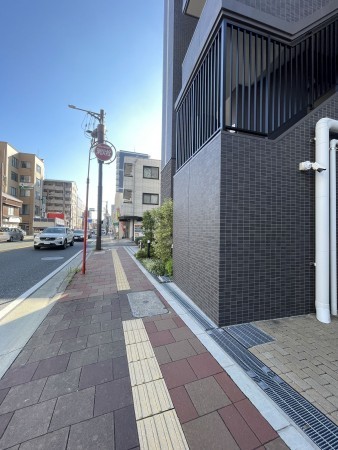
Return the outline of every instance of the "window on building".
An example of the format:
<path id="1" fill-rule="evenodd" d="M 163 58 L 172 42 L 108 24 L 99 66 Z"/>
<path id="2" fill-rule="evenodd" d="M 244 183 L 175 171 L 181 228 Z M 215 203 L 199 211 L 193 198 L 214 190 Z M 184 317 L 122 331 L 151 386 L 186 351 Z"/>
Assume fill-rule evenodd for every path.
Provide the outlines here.
<path id="1" fill-rule="evenodd" d="M 14 216 L 14 207 L 8 207 L 7 209 L 8 215 L 13 216 Z"/>
<path id="2" fill-rule="evenodd" d="M 20 175 L 20 182 L 31 182 L 31 176 L 27 175 Z"/>
<path id="3" fill-rule="evenodd" d="M 132 177 L 133 175 L 133 164 L 131 163 L 125 163 L 124 166 L 124 176 L 128 177 Z"/>
<path id="4" fill-rule="evenodd" d="M 12 164 L 13 167 L 18 168 L 19 166 L 19 161 L 16 157 L 12 156 L 11 160 Z"/>
<path id="5" fill-rule="evenodd" d="M 35 216 L 39 216 L 40 214 L 40 207 L 39 206 L 35 206 Z"/>
<path id="6" fill-rule="evenodd" d="M 31 167 L 31 163 L 28 161 L 21 161 L 21 168 L 25 168 L 30 169 Z"/>
<path id="7" fill-rule="evenodd" d="M 17 183 L 18 179 L 18 175 L 17 173 L 12 171 L 11 174 L 11 180 L 16 181 Z"/>
<path id="8" fill-rule="evenodd" d="M 41 166 L 38 164 L 36 164 L 36 171 L 37 173 L 41 173 Z"/>
<path id="9" fill-rule="evenodd" d="M 31 206 L 27 204 L 23 204 L 21 210 L 21 214 L 24 215 L 28 215 L 29 213 L 29 206 Z"/>
<path id="10" fill-rule="evenodd" d="M 10 195 L 11 195 L 15 197 L 17 196 L 17 188 L 13 187 L 10 187 Z"/>
<path id="11" fill-rule="evenodd" d="M 143 169 L 143 178 L 152 179 L 159 179 L 159 169 L 158 167 L 148 166 L 144 166 Z"/>
<path id="12" fill-rule="evenodd" d="M 41 187 L 41 179 L 37 178 L 36 181 L 36 185 L 37 187 Z"/>
<path id="13" fill-rule="evenodd" d="M 20 197 L 30 197 L 31 190 L 27 189 L 23 189 L 21 188 L 19 192 Z"/>
<path id="14" fill-rule="evenodd" d="M 159 194 L 144 193 L 143 196 L 143 204 L 156 205 L 160 204 L 159 203 Z"/>
<path id="15" fill-rule="evenodd" d="M 124 189 L 123 192 L 123 202 L 132 202 L 132 190 L 126 189 Z"/>
<path id="16" fill-rule="evenodd" d="M 40 192 L 39 191 L 35 191 L 35 199 L 40 200 L 41 198 Z"/>

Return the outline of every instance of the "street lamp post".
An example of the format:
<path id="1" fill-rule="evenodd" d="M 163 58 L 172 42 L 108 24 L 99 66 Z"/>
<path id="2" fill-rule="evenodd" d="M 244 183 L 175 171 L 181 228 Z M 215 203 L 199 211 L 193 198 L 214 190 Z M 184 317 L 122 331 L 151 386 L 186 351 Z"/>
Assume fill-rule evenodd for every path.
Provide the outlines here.
<path id="1" fill-rule="evenodd" d="M 98 158 L 98 187 L 97 220 L 98 228 L 97 226 L 96 243 L 96 250 L 101 250 L 101 243 L 102 233 L 101 229 L 102 213 L 102 170 L 103 162 Z M 100 110 L 100 113 L 98 113 L 83 109 L 77 107 L 73 105 L 67 105 L 72 109 L 83 111 L 87 113 L 91 116 L 95 118 L 99 121 L 97 128 L 97 143 L 100 144 L 104 143 L 105 130 L 104 119 L 105 114 L 103 109 Z M 86 216 L 86 224 L 87 222 L 88 198 L 88 185 L 87 183 Z"/>

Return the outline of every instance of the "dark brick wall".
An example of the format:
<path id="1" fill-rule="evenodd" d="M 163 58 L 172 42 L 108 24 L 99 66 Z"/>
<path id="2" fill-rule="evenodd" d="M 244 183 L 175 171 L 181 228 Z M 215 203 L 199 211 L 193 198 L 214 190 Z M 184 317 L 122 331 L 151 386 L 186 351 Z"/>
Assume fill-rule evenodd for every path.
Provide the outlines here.
<path id="1" fill-rule="evenodd" d="M 176 160 L 172 159 L 166 164 L 166 165 L 161 172 L 161 203 L 163 203 L 166 199 L 173 198 L 173 177 L 175 172 L 176 164 Z"/>
<path id="2" fill-rule="evenodd" d="M 221 137 L 220 134 L 211 142 L 174 176 L 174 281 L 211 319 L 218 323 L 219 297 L 219 288 L 220 216 L 220 187 Z"/>
<path id="3" fill-rule="evenodd" d="M 263 12 L 284 20 L 287 22 L 297 22 L 309 16 L 329 4 L 334 4 L 334 0 L 303 0 L 299 1 L 291 0 L 278 1 L 256 0 L 236 0 L 241 3 L 254 8 L 259 11 Z"/>
<path id="4" fill-rule="evenodd" d="M 315 124 L 322 117 L 338 118 L 338 93 L 337 93 L 275 141 L 241 134 L 221 133 L 184 166 L 174 177 L 174 281 L 209 317 L 220 325 L 227 325 L 310 313 L 314 311 L 314 293 L 315 269 L 311 264 L 315 259 L 315 247 L 314 172 L 306 173 L 299 172 L 298 166 L 301 161 L 314 160 L 315 148 L 310 139 L 314 137 Z"/>

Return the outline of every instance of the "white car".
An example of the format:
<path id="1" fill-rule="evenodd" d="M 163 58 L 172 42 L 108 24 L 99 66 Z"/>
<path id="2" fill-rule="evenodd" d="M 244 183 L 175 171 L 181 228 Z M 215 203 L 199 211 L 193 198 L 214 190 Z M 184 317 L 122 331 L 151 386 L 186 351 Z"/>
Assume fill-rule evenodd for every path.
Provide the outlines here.
<path id="1" fill-rule="evenodd" d="M 74 236 L 72 231 L 67 227 L 48 227 L 34 237 L 34 249 L 47 248 L 53 248 L 57 247 L 61 248 L 66 249 L 68 245 L 73 246 L 74 244 Z"/>

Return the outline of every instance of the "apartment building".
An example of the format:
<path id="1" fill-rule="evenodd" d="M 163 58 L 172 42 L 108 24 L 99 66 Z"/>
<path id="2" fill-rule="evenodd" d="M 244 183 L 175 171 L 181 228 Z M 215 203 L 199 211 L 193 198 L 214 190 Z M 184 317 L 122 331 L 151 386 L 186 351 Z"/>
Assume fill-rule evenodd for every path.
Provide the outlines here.
<path id="1" fill-rule="evenodd" d="M 129 238 L 134 239 L 138 234 L 142 225 L 142 219 L 144 212 L 159 206 L 160 202 L 160 160 L 152 159 L 147 155 L 130 152 L 117 152 L 117 186 L 116 190 L 113 223 L 118 222 L 118 234 L 119 238 Z"/>
<path id="2" fill-rule="evenodd" d="M 57 214 L 64 219 L 65 225 L 74 228 L 82 228 L 82 218 L 84 209 L 83 202 L 78 197 L 78 192 L 76 182 L 72 181 L 49 179 L 45 179 L 43 185 L 43 198 L 45 215 L 47 216 Z"/>
<path id="3" fill-rule="evenodd" d="M 322 118 L 338 119 L 338 45 L 337 41 L 338 15 L 336 0 L 235 1 L 217 0 L 165 0 L 162 166 L 162 198 L 172 197 L 174 201 L 174 281 L 215 323 L 221 326 L 312 313 L 322 301 L 315 289 L 320 250 L 316 250 L 316 185 L 329 177 L 329 170 L 304 172 L 299 170 L 299 163 L 305 161 L 314 162 L 316 157 L 316 126 Z M 329 139 L 338 139 L 337 128 L 329 129 Z"/>
<path id="4" fill-rule="evenodd" d="M 34 217 L 41 217 L 42 205 L 42 184 L 44 176 L 44 161 L 34 154 L 21 152 L 6 142 L 0 142 L 0 162 L 2 166 L 1 202 L 2 220 L 2 225 L 16 226 L 20 225 L 28 234 L 33 234 L 34 226 Z"/>

